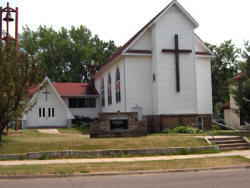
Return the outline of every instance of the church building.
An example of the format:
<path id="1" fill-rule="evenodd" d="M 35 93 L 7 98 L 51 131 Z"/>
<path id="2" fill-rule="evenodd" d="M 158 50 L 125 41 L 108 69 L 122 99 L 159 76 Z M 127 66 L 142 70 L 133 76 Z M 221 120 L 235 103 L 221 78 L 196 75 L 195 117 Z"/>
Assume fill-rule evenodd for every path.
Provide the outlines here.
<path id="1" fill-rule="evenodd" d="M 109 112 L 133 112 L 136 107 L 147 122 L 148 131 L 159 131 L 165 128 L 173 128 L 181 124 L 186 125 L 209 128 L 211 126 L 212 110 L 211 64 L 211 60 L 214 56 L 201 39 L 196 35 L 194 31 L 198 26 L 197 21 L 175 0 L 174 0 L 140 30 L 109 59 L 94 75 L 95 82 L 95 86 L 100 95 L 100 112 L 104 113 Z"/>
<path id="2" fill-rule="evenodd" d="M 123 135 L 142 135 L 146 132 L 155 131 L 160 131 L 165 128 L 173 128 L 179 125 L 195 126 L 201 128 L 207 128 L 211 127 L 212 109 L 211 63 L 211 60 L 214 56 L 201 39 L 196 35 L 194 31 L 199 25 L 195 19 L 181 6 L 177 0 L 174 0 L 151 20 L 119 49 L 108 61 L 104 63 L 98 71 L 93 76 L 91 82 L 97 93 L 92 93 L 89 95 L 76 96 L 78 98 L 94 96 L 95 100 L 95 112 L 91 111 L 87 112 L 88 108 L 79 115 L 86 116 L 99 117 L 99 121 L 94 123 L 91 129 L 92 137 L 99 137 L 109 135 L 112 130 L 116 132 L 120 130 L 124 131 L 128 133 Z M 73 112 L 58 89 L 53 89 L 62 100 L 61 108 L 65 108 L 65 113 L 64 118 L 72 119 Z M 145 127 L 143 128 L 136 128 L 136 124 Z M 51 82 L 50 87 L 54 86 Z M 39 108 L 37 113 L 39 116 Z"/>

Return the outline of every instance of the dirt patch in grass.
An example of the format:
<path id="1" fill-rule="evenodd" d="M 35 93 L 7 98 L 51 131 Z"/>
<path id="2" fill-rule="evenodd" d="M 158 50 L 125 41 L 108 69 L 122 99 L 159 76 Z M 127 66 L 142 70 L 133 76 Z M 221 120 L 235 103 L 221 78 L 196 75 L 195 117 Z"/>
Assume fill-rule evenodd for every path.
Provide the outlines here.
<path id="1" fill-rule="evenodd" d="M 134 171 L 151 170 L 174 169 L 200 168 L 215 167 L 220 167 L 242 165 L 250 165 L 250 160 L 239 156 L 234 156 L 232 157 L 220 157 L 192 159 L 183 159 L 163 161 L 154 161 L 132 162 L 122 162 L 100 163 L 91 163 L 69 164 L 60 164 L 38 165 L 29 165 L 7 166 L 0 166 L 0 175 L 32 175 L 55 174 L 60 174 L 67 175 L 75 173 L 101 172 L 109 172 Z"/>

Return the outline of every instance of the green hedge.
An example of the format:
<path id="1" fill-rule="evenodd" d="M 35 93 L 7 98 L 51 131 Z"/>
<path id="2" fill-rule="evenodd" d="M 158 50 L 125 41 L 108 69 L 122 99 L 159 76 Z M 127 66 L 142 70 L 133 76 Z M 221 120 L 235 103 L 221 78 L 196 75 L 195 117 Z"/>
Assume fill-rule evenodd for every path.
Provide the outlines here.
<path id="1" fill-rule="evenodd" d="M 188 133 L 192 134 L 197 133 L 202 133 L 202 130 L 198 129 L 198 128 L 183 126 L 179 126 L 173 129 L 171 129 L 167 128 L 163 129 L 162 133 L 168 134 L 169 133 Z"/>

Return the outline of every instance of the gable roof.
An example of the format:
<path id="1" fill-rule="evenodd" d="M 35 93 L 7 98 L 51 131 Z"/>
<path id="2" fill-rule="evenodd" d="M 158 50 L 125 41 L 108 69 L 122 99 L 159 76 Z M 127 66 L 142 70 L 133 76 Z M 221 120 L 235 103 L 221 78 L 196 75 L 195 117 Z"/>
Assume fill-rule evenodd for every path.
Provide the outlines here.
<path id="1" fill-rule="evenodd" d="M 210 50 L 202 40 L 196 33 L 194 36 L 194 37 L 199 43 L 206 51 L 204 52 L 205 51 L 199 52 L 195 52 L 196 55 L 201 55 L 210 56 L 211 58 L 215 58 L 215 57 L 214 53 Z"/>
<path id="2" fill-rule="evenodd" d="M 94 89 L 96 88 L 91 86 L 91 83 L 53 83 L 53 84 L 55 88 L 61 96 L 78 96 L 95 95 L 99 95 L 96 89 Z"/>
<path id="3" fill-rule="evenodd" d="M 149 28 L 163 15 L 174 5 L 176 5 L 183 13 L 194 25 L 196 28 L 199 25 L 197 21 L 183 8 L 177 0 L 174 0 L 168 5 L 151 20 L 140 30 L 131 38 L 121 47 L 115 52 L 112 57 L 102 65 L 98 71 L 93 75 L 94 79 L 102 69 L 108 64 L 112 62 L 124 53 L 126 53 L 129 47 L 130 47 L 143 35 L 145 31 Z"/>
<path id="4" fill-rule="evenodd" d="M 74 119 L 74 117 L 67 106 L 66 105 L 63 101 L 61 97 L 53 85 L 48 77 L 45 77 L 45 78 L 39 86 L 37 86 L 37 89 L 36 89 L 34 94 L 30 101 L 29 100 L 29 104 L 32 104 L 33 102 L 36 98 L 41 88 L 47 83 L 50 85 L 53 91 L 53 93 L 54 91 L 56 95 L 63 106 L 66 109 L 67 113 L 67 119 Z M 34 87 L 32 90 L 34 91 Z"/>
<path id="5" fill-rule="evenodd" d="M 90 95 L 94 96 L 98 96 L 99 94 L 95 88 L 96 87 L 92 87 L 91 83 L 58 83 L 54 82 L 52 84 L 60 96 L 88 96 Z M 40 84 L 35 87 L 31 88 L 29 92 L 32 94 L 33 94 L 40 88 Z"/>

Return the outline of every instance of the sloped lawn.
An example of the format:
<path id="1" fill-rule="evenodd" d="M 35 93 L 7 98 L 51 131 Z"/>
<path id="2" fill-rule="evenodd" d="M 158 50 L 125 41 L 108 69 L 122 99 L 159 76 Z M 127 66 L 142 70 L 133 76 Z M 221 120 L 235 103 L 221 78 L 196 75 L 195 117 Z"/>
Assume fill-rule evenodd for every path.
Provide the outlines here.
<path id="1" fill-rule="evenodd" d="M 22 133 L 4 136 L 2 141 L 0 143 L 0 154 L 18 154 L 30 152 L 48 151 L 65 150 L 92 150 L 115 149 L 132 149 L 153 148 L 176 147 L 189 147 L 202 146 L 209 145 L 201 138 L 197 138 L 187 135 L 176 135 L 154 134 L 143 137 L 116 138 L 103 138 L 91 139 L 86 135 L 81 134 L 80 130 L 78 134 L 76 131 L 73 135 L 70 129 L 68 129 L 69 134 L 64 133 L 62 134 L 47 134 L 38 132 L 38 130 L 23 130 Z"/>

